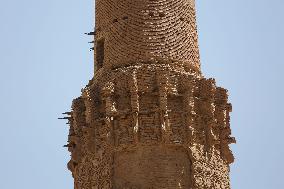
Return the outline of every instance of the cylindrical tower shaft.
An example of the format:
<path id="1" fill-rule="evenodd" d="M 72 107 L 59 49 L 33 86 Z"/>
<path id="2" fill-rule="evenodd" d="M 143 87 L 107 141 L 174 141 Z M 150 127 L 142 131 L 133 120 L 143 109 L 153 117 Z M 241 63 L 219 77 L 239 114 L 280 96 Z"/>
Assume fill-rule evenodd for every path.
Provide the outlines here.
<path id="1" fill-rule="evenodd" d="M 205 79 L 201 74 L 200 68 L 194 0 L 96 0 L 95 59 L 96 71 L 94 77 L 82 91 L 82 95 L 73 101 L 72 112 L 69 113 L 70 132 L 67 146 L 72 155 L 68 167 L 72 172 L 75 182 L 75 189 L 222 189 L 230 189 L 229 176 L 229 164 L 235 160 L 228 145 L 235 142 L 230 129 L 230 119 L 231 105 L 228 101 L 227 90 L 217 87 L 214 79 Z"/>
<path id="2" fill-rule="evenodd" d="M 199 58 L 194 0 L 97 0 L 96 3 L 96 53 L 96 68 L 98 69 L 102 67 L 107 68 L 114 68 L 131 65 L 141 61 L 148 61 L 149 59 L 158 58 L 182 61 L 191 64 L 199 65 Z"/>

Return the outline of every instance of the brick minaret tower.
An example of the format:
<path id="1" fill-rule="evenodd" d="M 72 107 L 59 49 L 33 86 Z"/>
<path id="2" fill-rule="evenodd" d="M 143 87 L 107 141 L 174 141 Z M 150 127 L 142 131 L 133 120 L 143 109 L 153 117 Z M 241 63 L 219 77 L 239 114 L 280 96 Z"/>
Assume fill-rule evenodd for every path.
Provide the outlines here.
<path id="1" fill-rule="evenodd" d="M 195 6 L 194 0 L 96 0 L 96 24 L 95 31 L 90 33 L 94 35 L 95 69 L 94 77 L 82 91 L 82 95 L 73 101 L 72 110 L 69 114 L 70 132 L 67 146 L 72 155 L 68 166 L 74 178 L 75 189 L 206 189 L 230 189 L 229 178 L 229 165 L 234 159 L 228 144 L 235 142 L 231 135 L 229 114 L 232 108 L 228 101 L 227 90 L 216 86 L 214 79 L 206 79 L 201 75 L 196 25 Z"/>

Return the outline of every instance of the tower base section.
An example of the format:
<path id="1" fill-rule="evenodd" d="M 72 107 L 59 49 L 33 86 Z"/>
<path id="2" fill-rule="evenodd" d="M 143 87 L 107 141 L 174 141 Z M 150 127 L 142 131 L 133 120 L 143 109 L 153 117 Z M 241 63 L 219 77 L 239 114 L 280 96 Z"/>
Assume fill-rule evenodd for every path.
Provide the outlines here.
<path id="1" fill-rule="evenodd" d="M 194 68 L 183 67 L 181 63 L 156 61 L 158 62 L 138 63 L 134 66 L 119 68 L 109 71 L 100 70 L 89 84 L 82 92 L 82 96 L 74 100 L 70 119 L 69 149 L 72 158 L 68 165 L 75 179 L 75 189 L 229 189 L 229 165 L 234 159 L 228 145 L 236 141 L 230 136 L 229 113 L 232 107 L 228 102 L 227 90 L 216 86 L 214 79 L 205 79 Z"/>

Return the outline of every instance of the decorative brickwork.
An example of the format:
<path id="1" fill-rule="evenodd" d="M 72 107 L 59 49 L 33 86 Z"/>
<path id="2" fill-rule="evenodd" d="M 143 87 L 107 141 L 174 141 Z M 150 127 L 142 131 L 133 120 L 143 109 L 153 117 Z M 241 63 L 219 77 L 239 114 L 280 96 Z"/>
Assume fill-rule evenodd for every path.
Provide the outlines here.
<path id="1" fill-rule="evenodd" d="M 192 189 L 229 189 L 229 164 L 233 162 L 234 158 L 229 148 L 229 143 L 234 143 L 235 139 L 231 137 L 230 120 L 231 105 L 228 101 L 227 90 L 216 86 L 214 79 L 205 79 L 200 71 L 195 15 L 194 0 L 96 0 L 96 19 L 95 52 L 97 69 L 93 78 L 83 90 L 81 96 L 73 101 L 72 110 L 69 114 L 70 132 L 68 140 L 68 149 L 71 153 L 71 159 L 68 166 L 75 180 L 75 189 Z"/>
<path id="2" fill-rule="evenodd" d="M 96 27 L 95 31 L 96 37 L 95 41 L 105 39 L 105 56 L 104 67 L 107 68 L 126 66 L 142 61 L 147 61 L 152 58 L 163 58 L 183 61 L 188 64 L 195 64 L 199 66 L 199 55 L 197 39 L 197 31 L 195 17 L 194 0 L 96 0 Z"/>

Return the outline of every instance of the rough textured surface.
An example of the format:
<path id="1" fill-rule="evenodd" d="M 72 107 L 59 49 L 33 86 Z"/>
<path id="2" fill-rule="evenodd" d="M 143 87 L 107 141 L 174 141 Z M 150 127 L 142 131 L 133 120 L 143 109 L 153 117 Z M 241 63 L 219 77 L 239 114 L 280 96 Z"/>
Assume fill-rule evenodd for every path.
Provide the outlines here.
<path id="1" fill-rule="evenodd" d="M 170 189 L 183 188 L 189 188 L 190 184 L 190 180 L 187 175 L 190 175 L 190 161 L 188 161 L 189 158 L 186 152 L 183 148 L 169 147 L 163 145 L 155 146 L 140 146 L 134 149 L 129 150 L 122 152 L 115 153 L 114 158 L 114 178 L 116 178 L 114 181 L 114 188 L 119 188 L 123 189 L 127 187 L 130 188 L 166 188 Z"/>
<path id="2" fill-rule="evenodd" d="M 104 68 L 116 67 L 120 67 L 125 65 L 134 64 L 138 61 L 148 60 L 157 57 L 184 61 L 184 63 L 199 65 L 199 55 L 197 39 L 197 31 L 196 27 L 194 1 L 192 0 L 96 0 L 96 41 L 105 40 L 105 55 Z"/>
<path id="3" fill-rule="evenodd" d="M 228 146 L 236 141 L 230 136 L 231 132 L 229 123 L 230 119 L 231 105 L 228 101 L 227 90 L 216 86 L 214 79 L 204 79 L 200 71 L 195 16 L 194 2 L 190 0 L 96 0 L 96 48 L 95 52 L 97 69 L 93 78 L 83 90 L 81 96 L 73 101 L 72 110 L 69 114 L 70 131 L 67 148 L 71 153 L 71 161 L 67 164 L 74 178 L 75 189 L 179 189 L 226 189 L 230 188 L 229 179 L 229 164 L 235 160 Z"/>

